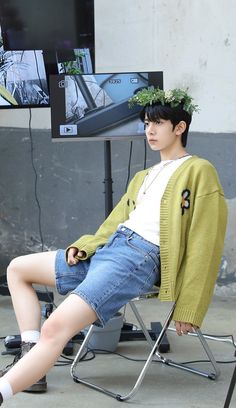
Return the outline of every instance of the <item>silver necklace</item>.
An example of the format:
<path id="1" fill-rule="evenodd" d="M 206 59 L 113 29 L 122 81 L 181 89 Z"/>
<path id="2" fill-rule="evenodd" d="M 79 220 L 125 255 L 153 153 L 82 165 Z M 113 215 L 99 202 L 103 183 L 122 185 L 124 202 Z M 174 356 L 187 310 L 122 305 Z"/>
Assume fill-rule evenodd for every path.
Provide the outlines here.
<path id="1" fill-rule="evenodd" d="M 164 168 L 173 162 L 180 159 L 185 157 L 190 156 L 190 154 L 186 154 L 180 157 L 176 157 L 178 158 L 171 160 L 166 163 L 165 163 L 161 166 L 159 170 L 155 176 L 147 186 L 148 175 L 149 176 L 151 172 L 152 170 L 153 172 L 154 167 L 152 167 L 145 178 L 143 187 L 143 191 L 142 194 L 145 195 L 147 191 L 151 186 L 153 183 L 157 178 Z"/>

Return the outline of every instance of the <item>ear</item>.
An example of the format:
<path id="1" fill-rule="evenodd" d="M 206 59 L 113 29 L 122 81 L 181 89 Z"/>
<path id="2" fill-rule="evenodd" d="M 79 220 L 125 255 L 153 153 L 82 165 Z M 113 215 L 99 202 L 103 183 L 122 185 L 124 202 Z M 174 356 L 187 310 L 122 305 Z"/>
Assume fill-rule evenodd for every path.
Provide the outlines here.
<path id="1" fill-rule="evenodd" d="M 176 135 L 182 135 L 186 129 L 186 123 L 185 121 L 181 121 L 176 125 L 175 130 Z"/>

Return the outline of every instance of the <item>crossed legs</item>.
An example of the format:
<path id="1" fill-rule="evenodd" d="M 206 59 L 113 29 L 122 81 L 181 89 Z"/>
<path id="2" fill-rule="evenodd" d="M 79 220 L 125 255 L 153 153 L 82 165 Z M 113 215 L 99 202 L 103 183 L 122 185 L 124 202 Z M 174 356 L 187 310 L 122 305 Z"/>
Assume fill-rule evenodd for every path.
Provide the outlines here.
<path id="1" fill-rule="evenodd" d="M 86 326 L 94 322 L 97 318 L 96 314 L 93 310 L 85 301 L 75 294 L 70 294 L 50 316 L 43 325 L 41 329 L 41 335 L 37 344 L 5 374 L 4 379 L 9 382 L 14 394 L 25 389 L 37 381 L 48 372 L 58 358 L 67 341 Z M 41 311 L 37 296 L 32 286 L 33 283 L 51 286 L 55 286 L 55 274 L 54 269 L 56 252 L 48 252 L 44 253 L 28 255 L 14 259 L 9 265 L 7 274 L 8 278 L 8 283 L 17 320 L 19 327 L 21 333 L 25 331 L 34 330 L 40 330 Z"/>

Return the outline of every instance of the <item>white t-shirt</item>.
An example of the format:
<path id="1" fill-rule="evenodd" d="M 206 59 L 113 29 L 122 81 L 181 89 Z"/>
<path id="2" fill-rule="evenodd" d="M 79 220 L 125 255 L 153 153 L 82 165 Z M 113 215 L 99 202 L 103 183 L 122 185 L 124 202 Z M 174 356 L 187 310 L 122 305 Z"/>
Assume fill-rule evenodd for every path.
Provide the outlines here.
<path id="1" fill-rule="evenodd" d="M 160 243 L 160 207 L 163 194 L 170 178 L 177 168 L 185 161 L 191 157 L 190 155 L 174 160 L 162 161 L 153 167 L 146 176 L 137 196 L 136 207 L 129 215 L 129 219 L 121 224 L 137 233 L 149 241 L 157 245 Z"/>

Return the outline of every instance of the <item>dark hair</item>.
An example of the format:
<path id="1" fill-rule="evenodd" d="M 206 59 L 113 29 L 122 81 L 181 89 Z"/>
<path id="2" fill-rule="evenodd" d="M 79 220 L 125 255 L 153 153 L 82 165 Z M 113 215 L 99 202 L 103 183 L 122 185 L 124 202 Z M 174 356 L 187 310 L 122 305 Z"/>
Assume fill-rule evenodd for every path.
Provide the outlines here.
<path id="1" fill-rule="evenodd" d="M 153 103 L 155 104 L 145 106 L 140 113 L 140 118 L 144 123 L 146 116 L 150 122 L 158 122 L 162 119 L 166 120 L 170 120 L 174 128 L 180 121 L 184 121 L 186 124 L 186 128 L 181 137 L 181 141 L 183 146 L 185 147 L 187 143 L 187 139 L 189 128 L 192 118 L 190 114 L 184 110 L 181 104 L 176 107 L 172 107 L 168 104 L 162 105 Z"/>

